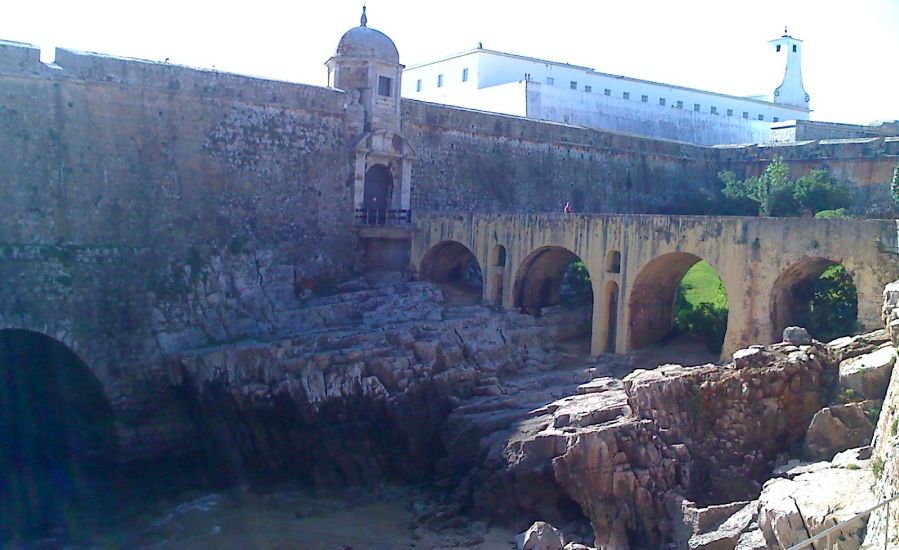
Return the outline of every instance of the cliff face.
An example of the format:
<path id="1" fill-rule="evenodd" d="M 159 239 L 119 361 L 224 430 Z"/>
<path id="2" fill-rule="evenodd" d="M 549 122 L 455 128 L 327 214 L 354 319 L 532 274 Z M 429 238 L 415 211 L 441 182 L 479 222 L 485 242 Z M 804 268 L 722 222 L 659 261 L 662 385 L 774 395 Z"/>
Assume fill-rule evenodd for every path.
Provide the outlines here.
<path id="1" fill-rule="evenodd" d="M 219 456 L 231 476 L 239 478 L 250 472 L 290 474 L 319 483 L 372 481 L 385 478 L 418 481 L 431 477 L 435 463 L 445 452 L 437 431 L 455 404 L 472 394 L 502 393 L 497 377 L 514 370 L 552 367 L 555 359 L 547 350 L 557 341 L 582 333 L 589 328 L 589 310 L 556 308 L 538 319 L 513 312 L 496 311 L 479 306 L 443 309 L 443 293 L 431 283 L 400 283 L 375 289 L 365 288 L 311 300 L 293 314 L 294 331 L 280 338 L 195 350 L 174 358 L 170 366 L 177 385 L 190 395 L 199 429 L 207 436 L 214 455 Z"/>
<path id="2" fill-rule="evenodd" d="M 899 369 L 893 369 L 873 439 L 873 472 L 875 476 L 874 490 L 877 503 L 899 495 Z M 887 332 L 894 346 L 899 345 L 899 282 L 888 285 L 884 290 L 882 316 Z M 887 510 L 884 508 L 872 514 L 869 524 L 869 532 L 866 540 L 875 543 L 882 542 L 887 533 Z M 899 506 L 890 506 L 889 528 L 890 542 L 895 545 L 899 540 L 896 535 L 899 522 Z"/>

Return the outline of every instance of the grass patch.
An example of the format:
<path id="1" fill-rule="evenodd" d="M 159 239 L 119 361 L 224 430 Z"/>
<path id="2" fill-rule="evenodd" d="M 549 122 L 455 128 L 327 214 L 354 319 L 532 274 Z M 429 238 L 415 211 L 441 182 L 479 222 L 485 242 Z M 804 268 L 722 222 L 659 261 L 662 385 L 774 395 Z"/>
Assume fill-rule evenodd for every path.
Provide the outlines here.
<path id="1" fill-rule="evenodd" d="M 711 351 L 717 353 L 721 351 L 726 330 L 728 310 L 726 293 L 723 284 L 714 268 L 707 261 L 700 261 L 692 266 L 683 277 L 678 287 L 675 299 L 675 330 L 701 339 Z"/>

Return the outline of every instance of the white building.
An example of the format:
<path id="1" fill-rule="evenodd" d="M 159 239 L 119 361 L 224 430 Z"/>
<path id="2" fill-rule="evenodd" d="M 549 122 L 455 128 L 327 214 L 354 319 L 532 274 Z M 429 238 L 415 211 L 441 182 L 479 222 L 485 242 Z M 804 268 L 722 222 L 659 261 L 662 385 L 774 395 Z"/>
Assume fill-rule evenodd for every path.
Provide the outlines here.
<path id="1" fill-rule="evenodd" d="M 788 35 L 769 42 L 786 58 L 784 79 L 774 92 L 772 101 L 755 97 L 741 97 L 599 72 L 589 68 L 484 49 L 480 47 L 430 62 L 407 67 L 403 72 L 402 97 L 538 119 L 574 124 L 620 132 L 690 142 L 705 145 L 770 141 L 770 124 L 787 120 L 809 120 L 809 98 L 803 87 L 800 67 L 801 41 Z"/>

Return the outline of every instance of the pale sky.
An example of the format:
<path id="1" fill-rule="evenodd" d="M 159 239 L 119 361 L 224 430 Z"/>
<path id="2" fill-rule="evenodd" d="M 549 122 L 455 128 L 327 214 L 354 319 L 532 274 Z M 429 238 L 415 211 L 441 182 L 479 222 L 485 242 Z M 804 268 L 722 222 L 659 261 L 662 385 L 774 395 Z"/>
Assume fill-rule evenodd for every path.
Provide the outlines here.
<path id="1" fill-rule="evenodd" d="M 325 61 L 332 55 L 343 32 L 358 24 L 363 2 L 368 6 L 369 26 L 384 32 L 396 42 L 402 63 L 410 65 L 483 44 L 486 48 L 586 66 L 605 72 L 736 95 L 770 94 L 782 78 L 783 66 L 767 41 L 779 37 L 787 24 L 791 35 L 804 41 L 802 71 L 815 120 L 857 123 L 899 119 L 899 0 L 679 0 L 581 0 L 530 1 L 454 0 L 438 2 L 427 0 L 335 0 L 282 2 L 274 0 L 198 2 L 189 0 L 140 2 L 132 0 L 2 0 L 0 7 L 0 39 L 28 42 L 47 49 L 55 46 L 180 64 L 316 85 L 326 85 Z"/>

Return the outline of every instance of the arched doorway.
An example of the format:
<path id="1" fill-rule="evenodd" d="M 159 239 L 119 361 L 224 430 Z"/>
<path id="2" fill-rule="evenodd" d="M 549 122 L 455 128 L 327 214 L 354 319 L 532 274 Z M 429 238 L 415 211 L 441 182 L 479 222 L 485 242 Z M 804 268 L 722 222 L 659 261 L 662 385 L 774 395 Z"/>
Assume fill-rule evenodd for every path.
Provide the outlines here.
<path id="1" fill-rule="evenodd" d="M 789 326 L 805 327 L 813 338 L 825 341 L 856 332 L 858 309 L 857 291 L 851 276 L 840 263 L 821 257 L 809 257 L 796 262 L 783 272 L 775 282 L 772 294 L 771 310 L 773 334 L 772 339 L 777 342 L 781 339 L 783 329 Z"/>
<path id="2" fill-rule="evenodd" d="M 65 345 L 43 334 L 25 330 L 0 329 L 0 481 L 0 541 L 28 538 L 35 529 L 71 529 L 72 514 L 78 515 L 101 501 L 104 491 L 98 490 L 116 453 L 116 441 L 113 411 L 96 377 L 83 361 Z"/>
<path id="3" fill-rule="evenodd" d="M 667 342 L 673 337 L 685 337 L 684 342 L 678 342 L 678 347 L 689 352 L 694 359 L 683 357 L 683 361 L 687 362 L 717 359 L 726 333 L 728 310 L 727 294 L 719 276 L 712 266 L 693 254 L 679 252 L 662 255 L 648 262 L 638 274 L 630 292 L 628 304 L 629 344 L 631 349 L 638 349 L 654 344 Z M 676 350 L 673 358 L 664 360 L 678 360 Z"/>
<path id="4" fill-rule="evenodd" d="M 448 305 L 474 304 L 480 301 L 483 295 L 484 280 L 481 267 L 475 256 L 468 247 L 456 241 L 441 241 L 430 249 L 422 259 L 420 267 L 420 278 L 440 283 L 447 301 Z"/>
<path id="5" fill-rule="evenodd" d="M 365 175 L 363 200 L 364 218 L 366 223 L 383 224 L 387 222 L 390 207 L 393 188 L 393 177 L 388 167 L 382 164 L 375 164 L 368 169 Z"/>
<path id="6" fill-rule="evenodd" d="M 572 323 L 566 329 L 566 337 L 578 350 L 589 354 L 589 341 L 592 334 L 593 292 L 592 279 L 585 264 L 576 254 L 565 248 L 557 246 L 546 246 L 535 250 L 523 260 L 517 272 L 513 288 L 514 306 L 520 308 L 523 313 L 539 316 L 544 314 L 546 308 L 562 305 L 571 310 L 576 310 L 579 314 L 572 317 Z"/>

